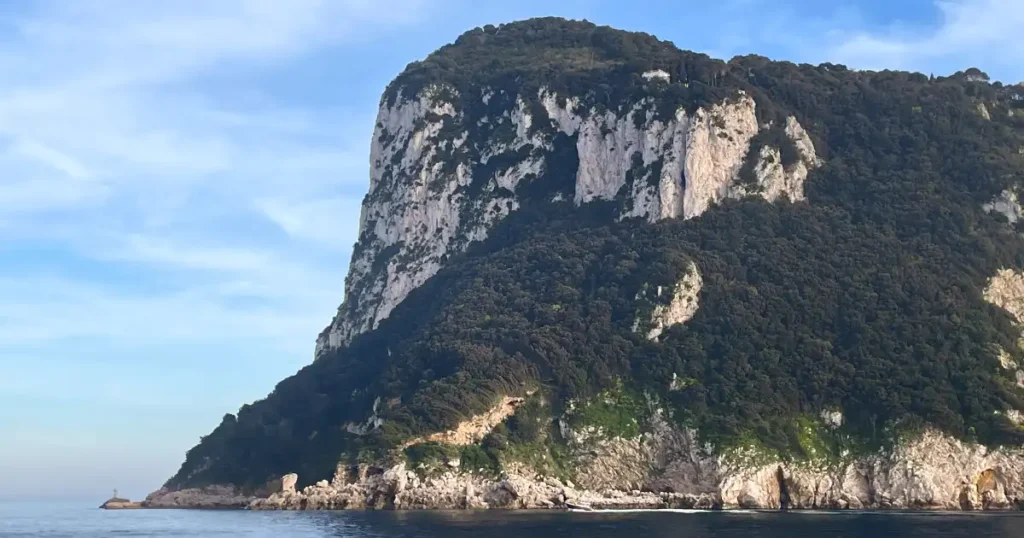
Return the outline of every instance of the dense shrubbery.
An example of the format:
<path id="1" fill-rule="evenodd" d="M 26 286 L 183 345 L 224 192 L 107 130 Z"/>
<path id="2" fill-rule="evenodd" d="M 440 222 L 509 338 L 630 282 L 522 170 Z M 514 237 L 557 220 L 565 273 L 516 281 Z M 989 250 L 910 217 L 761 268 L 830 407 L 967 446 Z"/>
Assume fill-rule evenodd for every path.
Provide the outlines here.
<path id="1" fill-rule="evenodd" d="M 614 104 L 635 98 L 637 71 L 654 67 L 670 70 L 676 83 L 657 90 L 666 103 L 690 106 L 743 89 L 755 97 L 761 117 L 775 120 L 794 113 L 810 132 L 825 163 L 807 182 L 808 203 L 729 202 L 691 221 L 613 223 L 614 204 L 527 204 L 405 300 L 380 327 L 280 383 L 267 399 L 242 408 L 193 449 L 171 486 L 226 482 L 253 486 L 274 475 L 295 471 L 307 482 L 331 475 L 339 458 L 375 457 L 415 434 L 445 429 L 493 405 L 500 396 L 540 389 L 556 414 L 569 399 L 587 399 L 624 381 L 630 390 L 654 394 L 671 406 L 675 416 L 721 444 L 752 438 L 770 448 L 799 454 L 808 451 L 800 420 L 828 407 L 845 411 L 844 433 L 870 446 L 886 442 L 896 430 L 931 424 L 952 434 L 989 443 L 1024 443 L 1024 433 L 992 411 L 1024 406 L 1020 393 L 997 364 L 996 345 L 1015 352 L 1019 331 L 1004 312 L 981 299 L 986 280 L 1000 267 L 1024 267 L 1024 245 L 999 216 L 984 214 L 980 205 L 1009 186 L 1022 184 L 1021 114 L 1010 114 L 1011 90 L 958 75 L 944 80 L 897 72 L 854 72 L 837 65 L 801 66 L 750 56 L 722 63 L 651 38 L 552 18 L 472 31 L 404 73 L 390 88 L 389 96 L 440 80 L 457 88 L 504 87 L 515 90 L 542 83 Z M 692 259 L 704 277 L 700 309 L 689 323 L 669 329 L 657 344 L 631 332 L 638 308 L 637 292 L 646 284 L 671 286 Z M 517 446 L 552 442 L 545 423 L 519 423 L 517 417 L 488 437 L 480 450 L 463 455 L 481 466 Z M 573 146 L 562 143 L 565 163 L 556 159 L 543 184 L 521 187 L 542 191 L 571 189 Z M 385 425 L 364 438 L 345 432 L 346 422 L 364 422 L 378 397 Z M 683 390 L 669 391 L 672 376 L 688 379 Z M 978 102 L 987 104 L 992 120 L 980 116 Z"/>

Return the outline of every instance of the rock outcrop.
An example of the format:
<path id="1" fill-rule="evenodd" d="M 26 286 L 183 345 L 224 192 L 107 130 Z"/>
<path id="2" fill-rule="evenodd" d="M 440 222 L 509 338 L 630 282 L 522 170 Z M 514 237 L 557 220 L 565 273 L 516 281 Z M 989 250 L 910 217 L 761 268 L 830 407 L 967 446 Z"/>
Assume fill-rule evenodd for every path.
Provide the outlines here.
<path id="1" fill-rule="evenodd" d="M 647 335 L 648 339 L 655 340 L 669 327 L 686 322 L 693 317 L 699 306 L 699 295 L 702 285 L 702 279 L 696 264 L 691 262 L 688 273 L 671 289 L 671 298 L 667 304 L 659 304 L 654 307 L 649 324 L 650 328 Z M 659 298 L 665 290 L 659 287 L 656 291 Z"/>
<path id="2" fill-rule="evenodd" d="M 620 113 L 610 110 L 585 109 L 578 98 L 541 89 L 537 95 L 515 97 L 513 106 L 502 113 L 477 118 L 465 111 L 469 98 L 448 87 L 431 86 L 410 97 L 399 93 L 394 102 L 382 100 L 371 149 L 370 186 L 360 216 L 360 233 L 345 286 L 345 301 L 335 318 L 317 339 L 316 355 L 349 342 L 356 335 L 376 327 L 412 291 L 436 273 L 453 253 L 487 237 L 491 227 L 522 205 L 524 185 L 545 180 L 546 171 L 562 165 L 556 142 L 560 134 L 574 140 L 578 167 L 566 172 L 576 175 L 571 194 L 556 193 L 552 200 L 570 199 L 577 205 L 603 200 L 623 199 L 620 218 L 641 218 L 653 221 L 669 218 L 695 218 L 723 199 L 755 195 L 773 201 L 783 198 L 804 200 L 803 185 L 809 171 L 820 164 L 810 137 L 794 117 L 789 117 L 783 130 L 797 150 L 798 161 L 784 167 L 779 147 L 762 146 L 755 157 L 755 185 L 741 185 L 737 179 L 751 149 L 751 140 L 764 127 L 758 124 L 754 100 L 743 93 L 690 114 L 680 107 L 669 119 L 658 116 L 656 101 L 643 99 Z M 512 97 L 486 90 L 477 99 L 484 105 Z M 665 82 L 663 74 L 652 71 L 647 78 L 651 84 Z"/>

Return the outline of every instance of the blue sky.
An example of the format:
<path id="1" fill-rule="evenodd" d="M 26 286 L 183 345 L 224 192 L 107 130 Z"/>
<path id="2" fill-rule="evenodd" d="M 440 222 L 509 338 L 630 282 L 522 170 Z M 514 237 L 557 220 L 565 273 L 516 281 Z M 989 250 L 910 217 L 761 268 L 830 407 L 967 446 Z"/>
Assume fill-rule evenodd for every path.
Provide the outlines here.
<path id="1" fill-rule="evenodd" d="M 405 66 L 472 27 L 543 15 L 559 15 L 653 33 L 682 47 L 725 58 L 751 52 L 794 61 L 833 61 L 864 69 L 902 68 L 943 75 L 976 65 L 1004 82 L 1024 81 L 1024 52 L 1016 34 L 1024 25 L 1024 3 L 1017 0 L 866 0 L 841 4 L 808 0 L 634 1 L 591 0 L 495 2 L 485 8 L 470 0 L 78 0 L 0 1 L 0 474 L 5 480 L 0 496 L 101 498 L 115 487 L 136 498 L 158 487 L 179 465 L 186 450 L 241 404 L 264 396 L 280 380 L 311 360 L 315 336 L 328 322 L 342 298 L 344 277 L 368 176 L 368 147 L 379 96 L 385 84 Z"/>

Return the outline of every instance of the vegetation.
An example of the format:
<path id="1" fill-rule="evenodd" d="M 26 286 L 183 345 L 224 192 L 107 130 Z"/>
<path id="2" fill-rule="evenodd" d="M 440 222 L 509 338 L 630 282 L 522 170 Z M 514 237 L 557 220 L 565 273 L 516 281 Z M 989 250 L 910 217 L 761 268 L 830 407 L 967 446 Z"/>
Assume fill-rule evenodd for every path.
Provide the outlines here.
<path id="1" fill-rule="evenodd" d="M 388 100 L 443 81 L 468 103 L 486 87 L 508 90 L 488 106 L 509 107 L 511 99 L 543 84 L 597 106 L 619 107 L 651 94 L 666 110 L 722 100 L 742 90 L 756 98 L 760 119 L 773 122 L 794 114 L 809 131 L 825 164 L 812 172 L 806 187 L 808 203 L 728 202 L 691 221 L 615 222 L 616 201 L 574 206 L 550 201 L 552 192 L 571 192 L 577 159 L 571 139 L 562 134 L 547 173 L 519 189 L 529 195 L 519 210 L 408 297 L 381 326 L 281 382 L 266 399 L 243 407 L 191 450 L 169 487 L 224 483 L 252 486 L 286 472 L 298 472 L 305 482 L 329 477 L 339 458 L 380 457 L 416 434 L 445 430 L 491 406 L 501 395 L 525 395 L 525 387 L 541 386 L 547 406 L 530 404 L 490 435 L 480 447 L 460 454 L 475 465 L 539 453 L 559 467 L 560 441 L 552 421 L 572 402 L 586 402 L 579 415 L 627 436 L 636 431 L 619 411 L 637 403 L 636 397 L 607 401 L 608 390 L 651 395 L 666 403 L 672 415 L 721 447 L 752 445 L 806 459 L 852 446 L 875 447 L 927 425 L 988 444 L 1024 443 L 1024 432 L 993 411 L 1024 407 L 1022 395 L 999 365 L 996 350 L 1002 347 L 1020 361 L 1019 331 L 1007 314 L 981 298 L 987 279 L 1001 267 L 1024 267 L 1024 242 L 1000 215 L 984 213 L 981 206 L 1006 188 L 1024 185 L 1024 114 L 1014 114 L 1019 90 L 988 82 L 971 71 L 943 79 L 902 72 L 855 72 L 838 65 L 797 65 L 750 56 L 721 63 L 646 36 L 556 19 L 541 19 L 473 31 L 405 71 L 388 90 Z M 645 286 L 671 286 L 693 261 L 704 278 L 699 311 L 686 325 L 669 328 L 656 343 L 632 331 Z M 824 409 L 842 409 L 846 419 L 841 429 L 827 435 L 806 420 Z M 346 422 L 364 423 L 378 396 L 384 425 L 364 437 L 346 432 Z M 656 66 L 672 73 L 672 84 L 643 84 L 639 72 Z M 432 457 L 430 449 L 420 448 L 408 458 Z M 991 111 L 990 121 L 977 112 L 980 101 Z M 775 143 L 770 130 L 759 143 Z M 850 440 L 838 446 L 828 436 Z"/>
<path id="2" fill-rule="evenodd" d="M 620 380 L 610 388 L 589 399 L 582 401 L 565 413 L 568 424 L 576 431 L 587 427 L 594 428 L 602 436 L 608 438 L 635 438 L 640 435 L 643 422 L 649 413 L 641 395 L 623 387 Z"/>

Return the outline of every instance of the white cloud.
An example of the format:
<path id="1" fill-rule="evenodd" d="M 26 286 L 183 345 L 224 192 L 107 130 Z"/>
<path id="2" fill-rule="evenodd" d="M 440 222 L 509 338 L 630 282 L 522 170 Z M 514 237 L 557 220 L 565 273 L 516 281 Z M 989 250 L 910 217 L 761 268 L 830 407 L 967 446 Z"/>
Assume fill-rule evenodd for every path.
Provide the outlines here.
<path id="1" fill-rule="evenodd" d="M 903 24 L 878 32 L 856 32 L 845 36 L 838 45 L 828 52 L 837 62 L 843 62 L 865 69 L 906 69 L 923 70 L 934 67 L 947 67 L 950 63 L 959 64 L 958 69 L 974 66 L 1000 68 L 1020 77 L 1019 61 L 1024 60 L 1024 47 L 1020 46 L 1020 28 L 1024 27 L 1024 2 L 1017 0 L 937 0 L 934 4 L 939 16 L 939 24 L 932 26 L 910 26 Z"/>
<path id="2" fill-rule="evenodd" d="M 0 265 L 0 351 L 93 338 L 117 341 L 253 338 L 291 350 L 301 347 L 310 355 L 314 338 L 340 302 L 345 265 L 357 226 L 359 202 L 368 180 L 366 151 L 372 130 L 371 111 L 307 105 L 305 100 L 262 90 L 274 68 L 329 47 L 340 46 L 414 21 L 423 14 L 423 0 L 182 0 L 171 2 L 152 0 L 43 0 L 24 10 L 0 10 L 0 28 L 14 30 L 0 42 L 0 68 L 5 81 L 0 90 L 0 242 L 35 242 L 62 253 L 59 262 L 38 261 L 32 269 L 47 274 L 31 276 L 16 264 Z M 120 271 L 147 285 L 133 291 L 103 270 Z M 97 271 L 80 271 L 79 263 L 105 268 Z"/>
<path id="3" fill-rule="evenodd" d="M 313 242 L 325 247 L 336 249 L 349 249 L 357 239 L 357 229 L 351 224 L 358 219 L 361 209 L 360 200 L 352 198 L 330 198 L 310 201 L 293 201 L 269 199 L 257 201 L 256 207 L 290 236 L 296 239 Z"/>
<path id="4" fill-rule="evenodd" d="M 74 159 L 54 149 L 30 140 L 20 140 L 12 146 L 11 151 L 24 157 L 38 161 L 66 174 L 75 179 L 84 179 L 92 174 L 80 163 Z"/>
<path id="5" fill-rule="evenodd" d="M 289 196 L 319 197 L 352 175 L 351 154 L 364 154 L 370 126 L 368 118 L 361 118 L 365 133 L 356 138 L 341 129 L 344 110 L 312 110 L 263 96 L 244 86 L 228 86 L 233 93 L 248 92 L 257 102 L 237 102 L 220 93 L 204 91 L 206 77 L 232 72 L 243 73 L 242 85 L 253 71 L 313 50 L 400 24 L 391 14 L 418 15 L 419 0 L 392 0 L 388 2 L 305 0 L 282 2 L 265 0 L 179 1 L 96 0 L 77 2 L 43 1 L 39 10 L 3 21 L 17 29 L 0 54 L 0 71 L 5 72 L 5 86 L 0 89 L 0 139 L 15 140 L 6 153 L 8 171 L 32 162 L 50 167 L 51 176 L 36 169 L 31 180 L 57 182 L 95 178 L 74 188 L 100 193 L 109 188 L 120 204 L 147 203 L 146 198 L 166 199 L 164 188 L 151 189 L 154 182 L 211 186 L 216 174 L 216 190 L 240 206 L 248 205 L 244 197 L 250 193 L 262 199 L 277 197 L 284 186 L 280 179 L 288 166 L 303 176 L 289 178 Z M 68 194 L 52 187 L 53 205 L 39 200 L 18 212 L 67 205 Z M 357 178 L 365 183 L 365 158 Z M 0 182 L 7 184 L 18 181 L 6 173 Z"/>
<path id="6" fill-rule="evenodd" d="M 5 297 L 0 306 L 0 349 L 6 357 L 29 345 L 44 345 L 69 352 L 84 338 L 116 342 L 116 346 L 145 344 L 152 346 L 208 341 L 227 342 L 236 341 L 240 345 L 249 345 L 257 342 L 298 353 L 309 347 L 318 328 L 324 324 L 323 309 L 325 304 L 302 286 L 298 291 L 285 287 L 287 280 L 312 277 L 321 282 L 324 278 L 303 268 L 291 267 L 257 274 L 247 287 L 244 279 L 230 280 L 231 287 L 215 282 L 176 289 L 129 293 L 58 277 L 26 277 L 0 279 L 0 296 Z M 257 294 L 258 302 L 233 305 L 231 299 L 243 299 L 249 291 Z"/>

